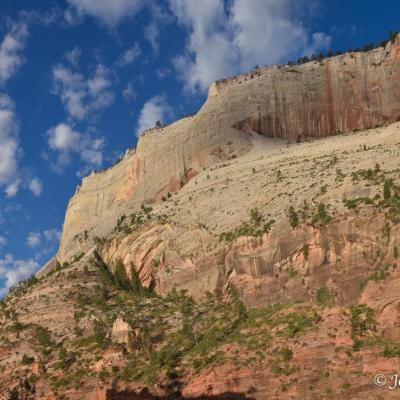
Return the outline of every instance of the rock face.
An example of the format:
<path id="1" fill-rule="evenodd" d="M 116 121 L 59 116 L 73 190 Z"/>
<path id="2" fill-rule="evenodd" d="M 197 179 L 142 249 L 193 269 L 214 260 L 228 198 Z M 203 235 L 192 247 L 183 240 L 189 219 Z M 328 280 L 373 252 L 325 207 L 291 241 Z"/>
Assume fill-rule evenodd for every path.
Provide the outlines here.
<path id="1" fill-rule="evenodd" d="M 135 150 L 129 150 L 121 161 L 108 170 L 86 177 L 69 203 L 60 248 L 57 255 L 42 269 L 38 281 L 31 280 L 18 286 L 0 306 L 0 396 L 9 397 L 13 391 L 36 400 L 151 399 L 267 400 L 278 399 L 397 399 L 399 393 L 374 385 L 374 375 L 383 373 L 389 380 L 400 359 L 400 265 L 400 183 L 398 163 L 400 148 L 400 106 L 400 38 L 369 53 L 348 54 L 299 66 L 273 67 L 212 84 L 207 101 L 199 113 L 164 128 L 144 132 Z"/>
<path id="2" fill-rule="evenodd" d="M 121 318 L 117 318 L 114 322 L 112 328 L 111 334 L 111 338 L 114 343 L 128 343 L 129 339 L 129 334 L 131 330 L 130 326 Z"/>
<path id="3" fill-rule="evenodd" d="M 301 138 L 316 138 L 370 128 L 396 121 L 400 116 L 400 35 L 393 42 L 367 53 L 350 53 L 298 66 L 275 66 L 262 69 L 211 85 L 207 101 L 196 115 L 182 119 L 162 129 L 153 129 L 143 134 L 139 140 L 136 149 L 128 151 L 122 161 L 112 168 L 85 178 L 70 202 L 67 210 L 58 258 L 65 262 L 76 250 L 76 239 L 86 231 L 91 235 L 104 236 L 108 234 L 115 219 L 122 214 L 138 209 L 140 205 L 156 203 L 169 193 L 175 193 L 204 169 L 216 164 L 242 155 L 258 144 L 250 136 L 257 133 L 267 137 L 295 140 Z"/>

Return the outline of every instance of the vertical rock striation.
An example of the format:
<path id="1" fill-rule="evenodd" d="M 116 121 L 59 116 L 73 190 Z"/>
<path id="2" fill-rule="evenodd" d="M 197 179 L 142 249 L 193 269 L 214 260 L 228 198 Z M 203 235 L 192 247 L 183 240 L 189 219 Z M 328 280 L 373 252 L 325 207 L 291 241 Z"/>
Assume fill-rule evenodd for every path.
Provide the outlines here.
<path id="1" fill-rule="evenodd" d="M 128 151 L 122 161 L 108 170 L 86 177 L 71 200 L 67 210 L 58 258 L 63 261 L 76 252 L 76 240 L 79 235 L 88 234 L 106 236 L 114 226 L 118 216 L 139 209 L 140 205 L 158 202 L 169 193 L 175 193 L 202 170 L 210 166 L 239 156 L 249 151 L 257 142 L 252 139 L 258 135 L 289 140 L 298 140 L 302 137 L 320 138 L 326 136 L 369 128 L 395 121 L 400 117 L 400 35 L 384 47 L 363 53 L 350 53 L 297 66 L 282 65 L 263 68 L 240 76 L 213 83 L 210 88 L 207 101 L 196 115 L 184 118 L 166 127 L 145 132 L 140 137 L 136 149 Z"/>

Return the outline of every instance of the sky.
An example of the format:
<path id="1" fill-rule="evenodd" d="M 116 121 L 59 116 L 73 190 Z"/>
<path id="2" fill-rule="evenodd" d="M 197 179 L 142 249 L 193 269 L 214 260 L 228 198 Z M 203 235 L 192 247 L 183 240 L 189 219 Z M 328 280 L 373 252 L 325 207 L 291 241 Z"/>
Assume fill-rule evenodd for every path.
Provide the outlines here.
<path id="1" fill-rule="evenodd" d="M 92 171 L 108 167 L 129 148 L 134 147 L 141 131 L 154 126 L 157 120 L 167 123 L 198 110 L 206 98 L 208 87 L 213 81 L 249 70 L 257 66 L 284 63 L 304 55 L 355 48 L 387 39 L 389 30 L 400 30 L 400 2 L 395 0 L 224 0 L 1 0 L 0 5 L 0 297 L 5 295 L 12 286 L 34 273 L 56 253 L 66 208 L 81 179 Z"/>

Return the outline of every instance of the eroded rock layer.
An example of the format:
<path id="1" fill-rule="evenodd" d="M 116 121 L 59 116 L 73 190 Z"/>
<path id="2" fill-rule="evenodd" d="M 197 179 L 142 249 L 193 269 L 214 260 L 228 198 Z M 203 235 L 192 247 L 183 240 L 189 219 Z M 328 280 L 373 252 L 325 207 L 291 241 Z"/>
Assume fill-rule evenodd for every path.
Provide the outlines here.
<path id="1" fill-rule="evenodd" d="M 152 204 L 177 191 L 206 168 L 240 156 L 259 144 L 250 137 L 257 133 L 267 137 L 295 140 L 302 138 L 319 138 L 336 134 L 371 128 L 396 121 L 400 116 L 400 35 L 391 43 L 369 52 L 350 53 L 298 66 L 275 66 L 262 69 L 211 85 L 207 101 L 196 115 L 182 119 L 162 129 L 154 129 L 144 133 L 140 138 L 136 149 L 128 152 L 120 163 L 106 171 L 93 174 L 85 179 L 71 200 L 67 210 L 58 258 L 64 262 L 77 248 L 72 239 L 86 231 L 93 236 L 103 236 L 109 233 L 114 220 L 124 213 L 139 209 L 141 204 Z"/>

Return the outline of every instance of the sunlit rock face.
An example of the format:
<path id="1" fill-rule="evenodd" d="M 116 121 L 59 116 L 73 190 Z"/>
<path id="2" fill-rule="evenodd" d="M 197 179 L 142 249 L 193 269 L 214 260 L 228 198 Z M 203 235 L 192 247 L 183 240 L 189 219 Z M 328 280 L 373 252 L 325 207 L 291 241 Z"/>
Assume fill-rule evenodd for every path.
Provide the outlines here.
<path id="1" fill-rule="evenodd" d="M 350 53 L 298 66 L 276 66 L 264 68 L 233 78 L 213 83 L 210 88 L 208 99 L 198 113 L 160 129 L 153 129 L 143 133 L 136 148 L 128 151 L 120 162 L 108 170 L 86 177 L 70 201 L 66 214 L 61 244 L 58 255 L 60 260 L 67 259 L 75 249 L 74 238 L 86 231 L 94 235 L 103 236 L 109 233 L 116 217 L 139 208 L 141 204 L 151 204 L 159 202 L 170 193 L 176 192 L 206 168 L 239 156 L 260 144 L 251 139 L 251 134 L 257 133 L 263 136 L 294 141 L 310 138 L 316 138 L 370 128 L 396 121 L 400 116 L 400 35 L 394 42 L 369 52 Z"/>
<path id="2" fill-rule="evenodd" d="M 147 131 L 140 138 L 136 149 L 131 149 L 112 168 L 86 176 L 69 202 L 59 251 L 39 273 L 40 280 L 19 286 L 0 308 L 0 395 L 15 390 L 21 398 L 38 399 L 210 399 L 260 400 L 283 399 L 397 399 L 398 393 L 373 385 L 374 374 L 381 373 L 389 377 L 398 368 L 400 328 L 400 183 L 398 162 L 400 153 L 400 103 L 399 98 L 400 38 L 368 53 L 352 53 L 298 66 L 275 66 L 211 84 L 207 101 L 196 115 L 184 118 L 166 127 Z"/>

